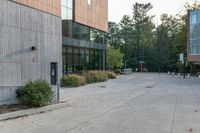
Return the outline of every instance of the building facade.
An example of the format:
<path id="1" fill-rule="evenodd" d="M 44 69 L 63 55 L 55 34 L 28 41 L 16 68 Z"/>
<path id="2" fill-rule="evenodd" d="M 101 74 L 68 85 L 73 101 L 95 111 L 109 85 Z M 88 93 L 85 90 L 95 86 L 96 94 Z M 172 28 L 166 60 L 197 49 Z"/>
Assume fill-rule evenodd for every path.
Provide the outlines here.
<path id="1" fill-rule="evenodd" d="M 57 81 L 61 78 L 62 74 L 62 47 L 61 6 L 59 0 L 0 0 L 0 104 L 3 104 L 16 102 L 15 90 L 29 80 L 43 79 L 49 81 L 50 85 L 55 85 Z"/>
<path id="2" fill-rule="evenodd" d="M 196 64 L 200 64 L 200 10 L 193 10 L 188 12 L 188 61 L 190 61 Z"/>
<path id="3" fill-rule="evenodd" d="M 61 0 L 62 29 L 63 41 L 63 74 L 76 73 L 86 70 L 105 70 L 105 57 L 106 51 L 105 38 L 105 34 L 108 30 L 108 0 Z"/>
<path id="4" fill-rule="evenodd" d="M 63 74 L 76 73 L 86 70 L 105 70 L 106 60 L 105 56 L 106 52 L 106 49 L 104 36 L 108 29 L 108 0 L 0 0 L 0 104 L 15 103 L 16 101 L 16 96 L 15 92 L 18 87 L 24 85 L 27 81 L 41 79 L 47 80 L 53 87 L 60 80 Z"/>

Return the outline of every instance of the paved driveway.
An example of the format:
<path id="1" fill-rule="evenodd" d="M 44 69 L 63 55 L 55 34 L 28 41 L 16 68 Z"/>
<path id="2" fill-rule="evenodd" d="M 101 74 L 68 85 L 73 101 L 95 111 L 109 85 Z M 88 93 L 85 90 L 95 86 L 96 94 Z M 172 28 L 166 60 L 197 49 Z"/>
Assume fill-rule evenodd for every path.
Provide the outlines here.
<path id="1" fill-rule="evenodd" d="M 82 87 L 69 89 L 63 88 L 61 94 L 62 101 L 70 101 L 72 106 L 61 109 L 17 119 L 0 122 L 0 133 L 200 133 L 200 80 L 193 78 L 185 79 L 169 76 L 164 74 L 160 75 L 156 74 L 138 74 L 140 73 L 126 76 L 121 76 L 116 80 L 111 80 L 105 83 L 93 84 Z"/>

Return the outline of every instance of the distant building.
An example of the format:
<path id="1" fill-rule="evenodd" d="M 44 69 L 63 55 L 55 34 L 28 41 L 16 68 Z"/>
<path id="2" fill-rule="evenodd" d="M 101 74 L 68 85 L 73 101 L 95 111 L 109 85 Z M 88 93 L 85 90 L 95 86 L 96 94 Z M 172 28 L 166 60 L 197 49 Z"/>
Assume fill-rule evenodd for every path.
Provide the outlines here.
<path id="1" fill-rule="evenodd" d="M 196 64 L 200 64 L 200 10 L 192 10 L 188 12 L 188 61 L 190 61 Z"/>
<path id="2" fill-rule="evenodd" d="M 16 102 L 15 93 L 16 88 L 23 85 L 27 80 L 46 79 L 51 85 L 55 85 L 61 78 L 63 74 L 76 73 L 81 71 L 94 69 L 101 70 L 105 69 L 105 57 L 106 49 L 104 35 L 108 30 L 108 0 L 0 0 L 0 104 L 11 103 Z"/>

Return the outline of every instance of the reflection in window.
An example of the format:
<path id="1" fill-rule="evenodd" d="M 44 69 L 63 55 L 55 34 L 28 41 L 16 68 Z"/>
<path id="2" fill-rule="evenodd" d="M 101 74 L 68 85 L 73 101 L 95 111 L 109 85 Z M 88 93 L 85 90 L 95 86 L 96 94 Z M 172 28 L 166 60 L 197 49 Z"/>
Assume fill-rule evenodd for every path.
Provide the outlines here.
<path id="1" fill-rule="evenodd" d="M 74 29 L 73 31 L 74 33 L 74 38 L 79 39 L 85 40 L 87 41 L 91 40 L 90 39 L 89 35 L 90 37 L 90 31 L 89 27 L 81 25 L 77 23 L 74 23 L 74 27 L 73 25 Z"/>
<path id="2" fill-rule="evenodd" d="M 61 10 L 62 14 L 61 12 L 62 16 L 62 19 L 65 20 L 72 20 L 73 18 L 73 0 L 62 0 L 61 3 Z"/>
<path id="3" fill-rule="evenodd" d="M 73 21 L 73 0 L 62 0 L 61 2 L 62 22 L 62 32 L 63 36 L 68 37 L 72 37 L 72 33 Z"/>
<path id="4" fill-rule="evenodd" d="M 191 23 L 192 24 L 196 24 L 197 21 L 196 14 L 191 16 L 191 21 L 190 19 Z"/>
<path id="5" fill-rule="evenodd" d="M 88 0 L 88 4 L 91 5 L 91 0 Z"/>
<path id="6" fill-rule="evenodd" d="M 67 74 L 83 72 L 81 71 L 85 70 L 102 70 L 103 68 L 103 50 L 93 49 L 84 48 L 68 46 L 63 46 L 63 63 L 62 61 L 63 67 L 63 74 Z"/>
<path id="7" fill-rule="evenodd" d="M 104 43 L 104 39 L 105 35 L 104 32 L 94 29 L 91 29 L 90 32 L 90 41 L 98 43 L 102 43 L 103 44 Z"/>
<path id="8" fill-rule="evenodd" d="M 198 11 L 191 11 L 190 14 L 190 23 L 189 32 L 189 36 L 190 38 L 189 37 L 190 53 L 192 55 L 200 55 L 200 28 L 199 24 L 200 16 L 200 10 L 196 10 Z"/>

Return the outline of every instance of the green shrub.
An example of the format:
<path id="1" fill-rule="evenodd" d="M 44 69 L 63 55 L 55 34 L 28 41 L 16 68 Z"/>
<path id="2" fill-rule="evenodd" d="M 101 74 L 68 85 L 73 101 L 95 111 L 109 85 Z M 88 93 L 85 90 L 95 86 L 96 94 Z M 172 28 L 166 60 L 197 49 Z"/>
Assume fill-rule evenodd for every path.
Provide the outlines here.
<path id="1" fill-rule="evenodd" d="M 17 96 L 18 99 L 24 104 L 31 106 L 36 106 L 38 107 L 46 105 L 50 103 L 53 97 L 53 93 L 52 88 L 47 81 L 43 80 L 38 80 L 34 81 L 28 81 L 23 87 L 19 87 L 16 92 Z"/>
<path id="2" fill-rule="evenodd" d="M 115 73 L 107 71 L 104 72 L 107 74 L 108 79 L 116 79 L 117 77 L 117 75 Z"/>
<path id="3" fill-rule="evenodd" d="M 107 74 L 102 71 L 89 71 L 83 74 L 86 79 L 87 83 L 92 83 L 103 82 L 107 81 L 108 77 Z"/>
<path id="4" fill-rule="evenodd" d="M 83 85 L 84 85 L 86 84 L 86 80 L 84 76 L 76 75 L 77 74 L 73 74 L 71 75 L 67 75 L 63 76 L 62 81 L 63 85 L 67 87 L 77 87 Z"/>
<path id="5" fill-rule="evenodd" d="M 117 69 L 113 72 L 118 75 L 121 74 L 121 69 Z"/>

